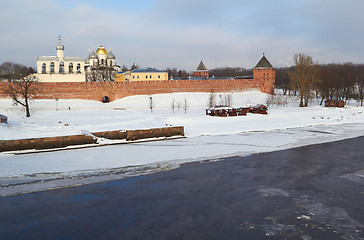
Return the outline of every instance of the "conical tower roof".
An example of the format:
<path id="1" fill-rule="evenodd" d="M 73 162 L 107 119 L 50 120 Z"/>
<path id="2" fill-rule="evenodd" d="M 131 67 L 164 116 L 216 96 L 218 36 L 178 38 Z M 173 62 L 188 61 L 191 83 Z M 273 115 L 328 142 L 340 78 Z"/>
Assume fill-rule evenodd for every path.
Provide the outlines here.
<path id="1" fill-rule="evenodd" d="M 199 65 L 196 70 L 201 71 L 207 71 L 207 68 L 206 67 L 202 61 L 202 59 Z"/>
<path id="2" fill-rule="evenodd" d="M 273 67 L 269 61 L 267 59 L 263 53 L 263 56 L 255 67 L 256 68 L 273 68 Z"/>

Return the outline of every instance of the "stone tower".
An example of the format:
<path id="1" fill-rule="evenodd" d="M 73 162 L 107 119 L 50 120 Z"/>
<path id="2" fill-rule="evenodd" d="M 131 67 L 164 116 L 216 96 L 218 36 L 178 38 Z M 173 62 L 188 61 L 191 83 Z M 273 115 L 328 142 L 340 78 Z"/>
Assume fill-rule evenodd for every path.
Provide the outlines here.
<path id="1" fill-rule="evenodd" d="M 209 73 L 208 70 L 202 61 L 202 59 L 199 65 L 195 71 L 194 72 L 194 77 L 201 78 L 207 78 L 209 77 Z"/>
<path id="2" fill-rule="evenodd" d="M 269 94 L 274 92 L 275 76 L 275 70 L 263 53 L 263 56 L 253 70 L 253 79 L 259 82 L 259 87 L 261 92 L 268 93 L 270 93 Z"/>

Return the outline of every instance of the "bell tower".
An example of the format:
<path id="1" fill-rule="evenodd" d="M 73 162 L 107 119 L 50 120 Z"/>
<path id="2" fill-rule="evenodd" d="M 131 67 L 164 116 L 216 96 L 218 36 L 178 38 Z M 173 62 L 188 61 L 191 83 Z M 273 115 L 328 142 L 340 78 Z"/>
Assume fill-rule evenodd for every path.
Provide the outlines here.
<path id="1" fill-rule="evenodd" d="M 64 47 L 61 43 L 61 37 L 62 39 L 61 35 L 58 35 L 59 43 L 56 48 L 57 50 L 57 56 L 61 62 L 62 60 L 63 62 L 64 56 Z"/>

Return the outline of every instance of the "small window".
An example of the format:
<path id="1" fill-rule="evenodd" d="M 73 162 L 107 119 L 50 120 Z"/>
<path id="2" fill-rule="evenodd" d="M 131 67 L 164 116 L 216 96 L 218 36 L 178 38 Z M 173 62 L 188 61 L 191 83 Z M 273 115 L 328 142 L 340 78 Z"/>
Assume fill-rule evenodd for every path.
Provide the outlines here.
<path id="1" fill-rule="evenodd" d="M 269 77 L 269 73 L 267 73 L 267 77 Z"/>
<path id="2" fill-rule="evenodd" d="M 152 75 L 150 75 L 150 80 L 152 77 Z"/>
<path id="3" fill-rule="evenodd" d="M 148 77 L 148 75 L 146 75 L 146 80 Z"/>
<path id="4" fill-rule="evenodd" d="M 160 79 L 160 75 L 158 75 L 158 79 Z"/>
<path id="5" fill-rule="evenodd" d="M 42 74 L 45 74 L 46 72 L 46 65 L 44 62 L 42 65 Z"/>
<path id="6" fill-rule="evenodd" d="M 133 79 L 135 79 L 135 75 L 133 75 Z"/>
<path id="7" fill-rule="evenodd" d="M 139 79 L 139 75 L 137 75 L 137 79 Z"/>
<path id="8" fill-rule="evenodd" d="M 50 73 L 53 74 L 54 74 L 54 70 L 55 72 L 54 67 L 54 62 L 51 62 L 50 67 Z"/>
<path id="9" fill-rule="evenodd" d="M 81 68 L 80 64 L 77 64 L 77 73 L 81 73 Z"/>
<path id="10" fill-rule="evenodd" d="M 64 74 L 64 62 L 60 62 L 59 68 L 59 72 L 60 74 Z"/>

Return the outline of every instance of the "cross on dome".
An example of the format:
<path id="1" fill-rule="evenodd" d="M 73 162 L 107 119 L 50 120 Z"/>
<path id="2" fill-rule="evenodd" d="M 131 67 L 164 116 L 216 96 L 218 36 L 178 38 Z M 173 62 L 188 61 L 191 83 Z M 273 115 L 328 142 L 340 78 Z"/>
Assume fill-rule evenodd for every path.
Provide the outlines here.
<path id="1" fill-rule="evenodd" d="M 59 33 L 58 36 L 57 36 L 59 40 L 59 43 L 61 43 L 61 41 L 62 37 Z"/>

